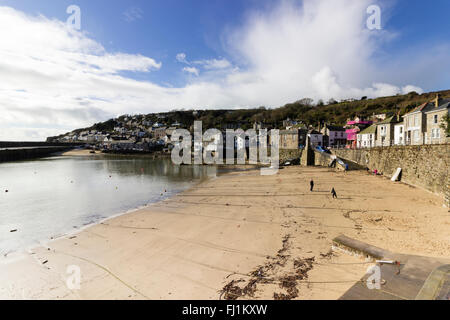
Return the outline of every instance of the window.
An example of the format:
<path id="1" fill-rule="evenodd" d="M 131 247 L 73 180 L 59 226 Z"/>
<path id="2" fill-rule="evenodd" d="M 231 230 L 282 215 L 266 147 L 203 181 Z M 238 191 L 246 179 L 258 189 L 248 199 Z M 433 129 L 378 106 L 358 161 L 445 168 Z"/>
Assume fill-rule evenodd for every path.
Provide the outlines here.
<path id="1" fill-rule="evenodd" d="M 417 114 L 414 119 L 414 126 L 417 127 L 419 126 L 419 117 Z"/>
<path id="2" fill-rule="evenodd" d="M 403 127 L 400 127 L 400 134 L 403 134 Z"/>
<path id="3" fill-rule="evenodd" d="M 415 130 L 414 133 L 414 141 L 419 141 L 419 130 Z"/>
<path id="4" fill-rule="evenodd" d="M 438 124 L 438 115 L 434 115 L 434 121 L 433 119 L 434 124 Z"/>
<path id="5" fill-rule="evenodd" d="M 440 129 L 436 128 L 434 129 L 432 129 L 432 138 L 439 139 L 440 137 Z"/>

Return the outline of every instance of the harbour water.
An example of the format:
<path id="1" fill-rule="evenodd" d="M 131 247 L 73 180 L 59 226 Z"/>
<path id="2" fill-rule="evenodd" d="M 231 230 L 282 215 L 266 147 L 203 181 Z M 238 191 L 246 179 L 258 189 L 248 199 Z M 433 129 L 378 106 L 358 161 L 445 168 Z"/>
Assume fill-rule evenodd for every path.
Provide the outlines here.
<path id="1" fill-rule="evenodd" d="M 164 199 L 187 189 L 203 179 L 217 175 L 217 167 L 195 166 L 174 166 L 170 159 L 154 159 L 145 157 L 105 156 L 89 156 L 85 157 L 69 156 L 62 156 L 30 161 L 0 163 L 0 258 L 21 250 L 38 245 L 52 239 L 59 237 L 118 214 L 126 212 Z"/>

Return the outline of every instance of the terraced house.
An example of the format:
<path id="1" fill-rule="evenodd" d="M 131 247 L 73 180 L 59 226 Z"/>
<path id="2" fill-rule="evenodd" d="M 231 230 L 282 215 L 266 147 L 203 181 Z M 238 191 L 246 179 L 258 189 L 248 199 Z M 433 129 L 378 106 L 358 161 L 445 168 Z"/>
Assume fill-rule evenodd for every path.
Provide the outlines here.
<path id="1" fill-rule="evenodd" d="M 376 145 L 378 147 L 384 147 L 394 145 L 395 141 L 395 134 L 394 136 L 395 130 L 395 125 L 399 123 L 400 121 L 400 117 L 398 116 L 392 116 L 376 124 L 377 128 Z"/>
<path id="2" fill-rule="evenodd" d="M 357 148 L 372 148 L 376 146 L 377 129 L 377 125 L 375 124 L 374 124 L 357 134 Z"/>
<path id="3" fill-rule="evenodd" d="M 406 144 L 418 145 L 425 144 L 432 144 L 445 143 L 447 139 L 445 130 L 441 126 L 444 117 L 449 114 L 450 99 L 441 99 L 439 93 L 433 101 L 423 104 L 404 116 L 405 134 Z"/>
<path id="4" fill-rule="evenodd" d="M 292 150 L 296 150 L 305 145 L 306 141 L 306 137 L 307 131 L 302 129 L 293 129 L 289 130 L 284 130 L 280 131 L 280 148 L 283 149 Z"/>
<path id="5" fill-rule="evenodd" d="M 426 143 L 431 144 L 436 144 L 445 143 L 447 140 L 446 131 L 441 125 L 446 115 L 450 115 L 449 114 L 450 99 L 443 99 L 438 95 L 434 101 L 428 104 L 424 111 L 426 116 L 426 128 L 425 139 Z"/>
<path id="6" fill-rule="evenodd" d="M 406 145 L 419 145 L 424 144 L 424 132 L 426 132 L 426 116 L 424 112 L 427 103 L 424 103 L 410 112 L 404 115 L 405 141 Z"/>
<path id="7" fill-rule="evenodd" d="M 323 145 L 326 147 L 336 148 L 345 147 L 347 143 L 347 135 L 345 131 L 345 128 L 337 126 L 328 125 L 324 125 L 326 126 L 320 131 L 323 135 Z"/>
<path id="8" fill-rule="evenodd" d="M 404 122 L 401 122 L 394 125 L 394 145 L 404 145 L 405 143 L 405 135 L 404 126 Z"/>

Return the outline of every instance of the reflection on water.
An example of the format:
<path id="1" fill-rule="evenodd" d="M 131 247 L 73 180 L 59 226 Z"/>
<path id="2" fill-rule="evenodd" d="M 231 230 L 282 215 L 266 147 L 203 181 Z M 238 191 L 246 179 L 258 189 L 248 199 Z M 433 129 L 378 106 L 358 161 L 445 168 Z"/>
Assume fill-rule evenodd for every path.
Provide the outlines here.
<path id="1" fill-rule="evenodd" d="M 0 252 L 1 256 L 13 251 L 38 244 L 39 242 L 54 238 L 105 218 L 161 200 L 186 189 L 207 176 L 214 176 L 218 173 L 216 167 L 194 166 L 174 166 L 169 159 L 162 159 L 104 156 L 93 156 L 91 157 L 60 157 L 31 161 L 0 164 Z"/>

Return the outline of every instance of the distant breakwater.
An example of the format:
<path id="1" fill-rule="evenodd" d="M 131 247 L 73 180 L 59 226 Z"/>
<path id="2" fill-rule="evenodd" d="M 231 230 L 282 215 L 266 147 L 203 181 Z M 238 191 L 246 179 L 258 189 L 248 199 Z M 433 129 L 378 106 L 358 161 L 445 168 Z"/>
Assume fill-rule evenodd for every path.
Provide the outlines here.
<path id="1" fill-rule="evenodd" d="M 31 147 L 71 147 L 80 146 L 84 144 L 82 143 L 58 143 L 38 142 L 18 142 L 4 141 L 0 141 L 0 149 L 9 148 Z"/>
<path id="2" fill-rule="evenodd" d="M 0 162 L 7 162 L 24 160 L 40 158 L 49 156 L 55 153 L 62 152 L 69 150 L 76 146 L 72 144 L 53 144 L 38 142 L 0 142 Z"/>

